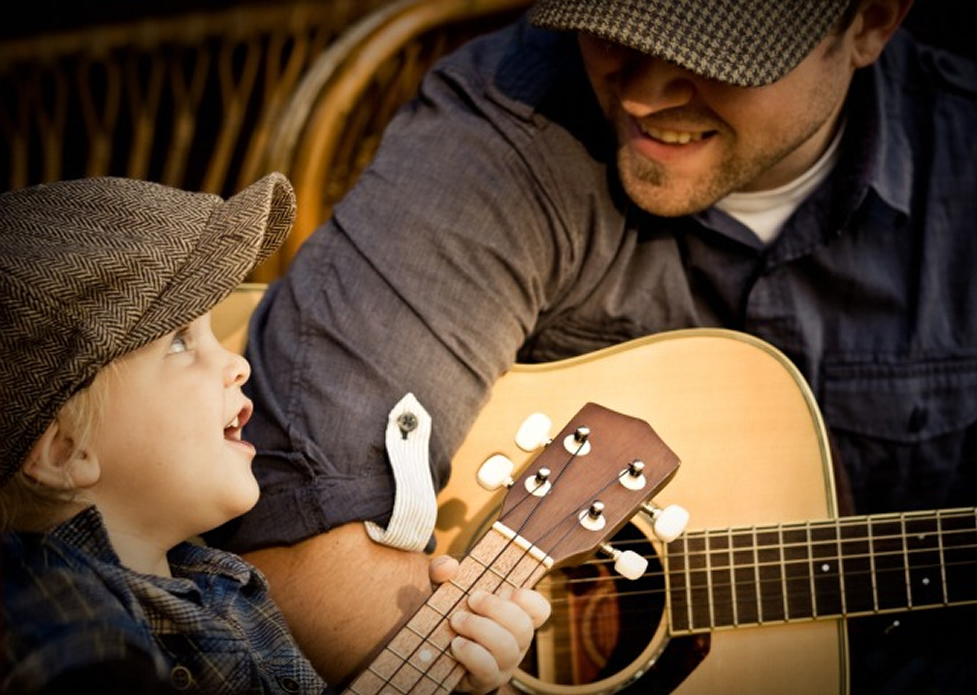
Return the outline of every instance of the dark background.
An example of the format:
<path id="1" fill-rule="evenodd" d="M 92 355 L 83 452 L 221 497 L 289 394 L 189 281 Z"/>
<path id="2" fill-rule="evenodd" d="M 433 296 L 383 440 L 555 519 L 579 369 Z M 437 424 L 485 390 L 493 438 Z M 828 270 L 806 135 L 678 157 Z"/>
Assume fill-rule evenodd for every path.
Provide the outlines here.
<path id="1" fill-rule="evenodd" d="M 197 9 L 216 9 L 235 5 L 285 2 L 289 0 L 27 0 L 15 8 L 8 6 L 0 23 L 0 39 L 79 27 L 87 24 L 152 16 L 165 16 Z M 942 46 L 977 59 L 977 42 L 974 35 L 977 31 L 977 3 L 972 0 L 916 0 L 905 25 L 924 41 Z"/>

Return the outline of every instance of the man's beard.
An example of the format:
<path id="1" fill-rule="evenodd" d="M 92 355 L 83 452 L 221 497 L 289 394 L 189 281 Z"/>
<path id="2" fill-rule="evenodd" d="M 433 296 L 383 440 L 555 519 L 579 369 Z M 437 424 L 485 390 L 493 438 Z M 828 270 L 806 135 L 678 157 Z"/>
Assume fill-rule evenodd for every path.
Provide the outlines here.
<path id="1" fill-rule="evenodd" d="M 747 186 L 793 151 L 791 147 L 775 147 L 760 153 L 750 160 L 728 157 L 696 179 L 672 180 L 667 167 L 661 163 L 644 158 L 624 144 L 618 146 L 617 161 L 620 179 L 629 198 L 640 208 L 654 215 L 664 217 L 675 217 L 693 214 L 707 209 L 726 196 Z"/>

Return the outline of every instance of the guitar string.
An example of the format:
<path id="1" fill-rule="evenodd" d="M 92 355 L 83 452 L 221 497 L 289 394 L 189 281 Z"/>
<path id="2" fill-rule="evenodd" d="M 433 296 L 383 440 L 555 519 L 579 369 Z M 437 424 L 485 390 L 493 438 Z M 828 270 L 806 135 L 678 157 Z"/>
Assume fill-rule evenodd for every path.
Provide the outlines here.
<path id="1" fill-rule="evenodd" d="M 869 557 L 882 558 L 889 556 L 918 556 L 940 552 L 940 548 L 909 548 L 904 551 L 896 550 L 883 553 L 876 552 L 863 555 L 845 554 L 836 557 L 830 555 L 764 562 L 716 566 L 710 570 L 700 565 L 690 570 L 697 576 L 715 575 L 734 576 L 734 581 L 727 583 L 714 581 L 712 593 L 737 587 L 759 586 L 762 594 L 767 591 L 763 586 L 782 586 L 785 582 L 810 581 L 812 576 L 816 579 L 836 580 L 840 585 L 844 583 L 844 577 L 875 576 L 904 576 L 908 570 L 916 572 L 939 568 L 956 568 L 974 566 L 977 561 L 954 561 L 930 564 L 913 564 L 870 571 L 858 571 L 788 576 L 787 574 L 761 578 L 757 581 L 735 581 L 736 570 L 753 566 L 760 569 L 767 568 L 814 567 L 823 562 L 842 561 Z M 739 548 L 754 553 L 778 548 L 792 547 L 836 546 L 839 539 L 820 539 L 811 543 L 775 544 L 762 545 L 755 548 Z M 610 575 L 596 578 L 564 579 L 558 586 L 591 584 L 596 585 L 612 581 L 617 587 L 617 579 Z M 601 593 L 601 599 L 647 595 L 651 596 L 665 594 L 667 589 Z M 678 554 L 673 551 L 670 555 L 685 560 L 710 554 L 728 553 L 729 548 L 724 546 L 708 550 L 696 550 Z M 959 550 L 969 550 L 977 546 L 959 544 L 943 546 L 944 554 Z M 954 535 L 972 535 L 973 530 L 956 529 L 940 533 L 942 539 Z M 681 590 L 688 594 L 708 590 L 708 583 L 692 585 Z M 620 547 L 630 544 L 647 544 L 647 539 L 614 541 Z M 887 536 L 876 536 L 872 539 L 877 542 L 904 538 L 898 534 Z M 665 578 L 665 571 L 645 573 L 646 578 Z M 570 599 L 553 599 L 554 609 L 559 609 L 563 603 L 569 604 Z M 733 604 L 719 600 L 713 605 L 726 609 Z M 701 533 L 693 533 L 691 538 L 706 541 L 706 536 Z M 593 565 L 607 564 L 607 560 L 595 560 L 584 564 Z M 774 600 L 779 596 L 775 593 L 767 593 L 765 599 Z M 760 622 L 782 622 L 789 617 L 770 620 Z M 857 611 L 839 612 L 839 615 L 852 615 Z M 715 537 L 722 538 L 727 534 L 711 532 Z M 908 610 L 913 607 L 900 607 L 886 610 Z M 840 540 L 844 543 L 857 542 L 849 538 Z M 797 596 L 796 592 L 787 591 L 787 596 Z M 770 527 L 763 527 L 763 533 L 770 533 Z M 977 600 L 977 597 L 969 597 L 966 601 Z M 926 604 L 921 607 L 930 607 L 938 604 Z M 658 559 L 654 553 L 647 558 Z M 905 534 L 910 538 L 918 534 Z M 907 587 L 905 591 L 910 592 L 912 587 Z M 948 517 L 943 518 L 963 518 L 959 516 Z M 859 542 L 867 542 L 867 537 Z"/>
<path id="2" fill-rule="evenodd" d="M 892 541 L 900 542 L 910 538 L 918 538 L 924 535 L 937 535 L 942 539 L 974 534 L 975 529 L 955 529 L 927 534 L 908 533 L 879 536 L 820 538 L 805 542 L 754 544 L 736 547 L 722 546 L 686 551 L 679 557 L 694 558 L 732 551 L 737 553 L 775 550 L 793 550 L 804 548 L 835 547 L 840 543 L 844 545 L 863 544 L 879 544 Z M 923 554 L 941 552 L 939 547 L 902 547 L 892 550 L 876 551 L 870 550 L 864 554 L 850 553 L 817 555 L 813 557 L 807 556 L 780 561 L 748 563 L 736 563 L 737 567 L 754 565 L 760 567 L 781 566 L 818 560 L 857 559 Z M 778 534 L 777 527 L 757 527 L 755 531 L 746 526 L 738 529 L 699 531 L 688 532 L 681 540 L 715 538 L 736 538 Z M 976 544 L 943 544 L 942 552 L 973 549 Z M 616 545 L 621 547 L 638 544 L 647 545 L 651 540 L 647 539 L 615 540 Z M 655 559 L 658 555 L 652 551 L 645 559 Z M 607 560 L 592 560 L 586 564 L 600 564 Z M 801 527 L 787 527 L 787 530 L 801 530 Z M 916 565 L 924 569 L 929 565 Z"/>
<path id="3" fill-rule="evenodd" d="M 874 571 L 858 571 L 839 573 L 822 573 L 815 576 L 826 579 L 839 579 L 843 577 L 856 577 L 872 575 L 879 576 L 885 575 L 902 576 L 906 575 L 907 567 L 894 567 Z M 579 585 L 594 585 L 619 581 L 611 575 L 593 578 L 565 579 L 559 582 L 560 587 Z M 729 587 L 774 584 L 781 584 L 785 577 L 775 576 L 760 579 L 759 581 L 743 581 L 717 584 L 713 583 L 714 588 L 723 589 Z M 651 589 L 653 590 L 624 591 L 602 594 L 602 598 L 665 594 L 667 589 Z M 924 569 L 934 569 L 940 567 L 956 568 L 977 566 L 977 561 L 969 561 L 913 566 L 909 570 Z M 699 575 L 723 573 L 730 569 L 736 569 L 740 566 L 723 566 L 710 570 L 702 568 L 690 570 L 693 573 Z M 665 571 L 646 572 L 641 578 L 663 578 L 668 575 Z M 692 584 L 685 590 L 694 592 L 707 590 L 707 584 Z M 785 579 L 792 581 L 803 579 L 807 580 L 808 576 L 795 575 Z M 767 563 L 767 566 L 783 566 L 783 563 Z M 568 601 L 555 598 L 552 602 L 559 603 Z M 601 561 L 593 564 L 606 564 L 611 561 Z M 972 598 L 977 602 L 977 595 Z"/>
<path id="4" fill-rule="evenodd" d="M 410 662 L 435 631 L 450 618 L 471 589 L 458 586 L 453 579 L 450 583 L 461 591 L 461 596 L 443 613 L 435 611 L 441 616 L 425 636 L 410 627 L 409 623 L 402 629 L 409 630 L 420 638 L 418 645 L 414 647 L 406 657 L 395 654 L 401 663 L 387 678 L 373 671 L 374 675 L 378 676 L 384 685 L 390 685 L 399 690 L 392 682 L 402 669 L 409 665 L 420 672 L 420 679 L 411 686 L 412 689 L 421 679 L 428 678 L 441 690 L 446 690 L 440 682 L 430 676 L 430 670 L 437 663 L 437 659 L 431 659 L 430 664 L 422 670 Z M 531 543 L 528 548 L 522 548 L 522 553 L 504 575 L 492 572 L 500 579 L 493 592 L 508 582 L 519 588 L 523 586 L 510 581 L 511 574 L 531 552 L 533 548 L 537 547 L 535 543 Z M 477 561 L 482 567 L 482 571 L 471 584 L 472 588 L 489 573 L 491 565 L 510 549 L 515 542 L 515 537 L 507 539 L 495 556 L 487 565 Z M 578 458 L 578 454 L 586 442 L 581 442 L 576 451 L 570 453 L 567 461 L 550 484 L 555 486 L 560 478 Z M 516 537 L 522 537 L 520 533 L 527 525 L 546 500 L 548 493 L 535 499 L 538 503 L 527 515 L 516 533 Z M 445 680 L 451 675 L 459 664 L 450 653 L 450 647 L 443 649 L 431 643 L 440 656 L 447 656 L 456 661 Z M 531 490 L 529 495 L 522 497 L 513 508 L 513 512 L 526 502 L 536 497 Z M 552 527 L 548 533 L 552 532 L 572 517 L 568 516 L 561 523 Z M 572 526 L 558 542 L 563 541 L 572 529 Z M 603 489 L 607 489 L 612 483 L 608 483 Z M 541 561 L 531 558 L 539 565 Z M 389 646 L 384 650 L 393 652 Z M 543 485 L 546 481 L 541 481 L 538 485 Z M 575 513 L 572 518 L 577 518 Z"/>
<path id="5" fill-rule="evenodd" d="M 961 543 L 953 540 L 962 536 L 973 536 L 974 528 L 957 528 L 953 529 L 934 530 L 928 535 L 939 534 L 945 545 L 939 548 L 907 548 L 905 552 L 898 550 L 873 553 L 877 558 L 887 556 L 904 556 L 917 557 L 938 552 L 949 554 L 955 551 L 967 552 L 972 550 L 977 546 L 972 543 Z M 839 541 L 845 544 L 860 541 L 867 542 L 869 538 L 856 539 L 840 537 L 840 538 L 816 539 L 810 543 L 777 543 L 758 546 L 759 551 L 781 548 L 796 548 L 800 546 L 836 546 Z M 632 598 L 636 597 L 660 595 L 666 593 L 663 588 L 653 590 L 630 591 L 599 593 L 601 601 L 618 597 Z M 596 613 L 591 612 L 588 620 L 579 617 L 573 621 L 577 628 L 570 628 L 570 634 L 575 634 L 574 630 L 581 632 L 587 629 L 583 624 L 590 626 L 601 624 L 605 604 L 601 603 Z M 909 610 L 937 608 L 945 604 L 928 604 L 918 603 L 914 606 L 888 607 L 864 612 L 865 615 L 901 612 Z M 617 584 L 618 579 L 606 575 L 598 578 L 572 579 L 563 579 L 558 582 L 560 586 L 579 584 L 605 584 L 609 580 Z M 918 537 L 923 534 L 909 532 L 904 534 L 891 534 L 872 537 L 876 544 L 882 544 L 896 540 L 900 542 Z M 632 609 L 615 611 L 613 620 L 622 626 L 630 624 L 630 632 L 636 626 L 629 622 L 627 616 L 640 613 L 644 615 L 647 611 Z M 966 511 L 951 514 L 946 511 L 941 512 L 940 520 L 948 522 L 973 519 L 973 512 Z M 858 526 L 857 519 L 820 522 L 820 528 L 829 527 Z M 614 539 L 615 546 L 623 549 L 628 545 L 647 544 L 650 539 Z M 757 623 L 743 621 L 740 625 L 755 624 L 782 624 L 790 621 L 789 611 L 784 615 L 788 617 L 773 620 L 767 619 Z M 571 637 L 564 635 L 561 642 L 554 645 L 558 652 L 569 653 Z M 898 567 L 874 572 L 877 575 L 890 573 L 901 578 L 906 574 L 906 567 Z M 759 566 L 778 566 L 789 563 L 808 563 L 810 559 L 806 557 L 799 559 L 782 562 L 760 562 Z M 942 567 L 949 568 L 972 567 L 976 564 L 974 560 L 960 562 L 944 562 Z M 571 599 L 550 598 L 555 616 Z M 780 587 L 783 583 L 783 577 L 777 576 L 759 580 L 761 585 L 773 585 Z M 766 534 L 772 535 L 783 528 L 784 527 L 754 527 L 759 536 Z M 854 611 L 843 613 L 839 611 L 837 615 L 821 616 L 835 618 L 853 617 L 864 613 Z M 941 567 L 935 564 L 923 564 L 910 562 L 910 570 Z M 697 549 L 686 553 L 686 557 L 700 557 L 711 551 Z M 609 564 L 611 560 L 590 560 L 584 565 L 601 566 Z M 856 574 L 869 574 L 865 572 L 857 573 L 847 571 L 834 576 L 835 580 L 840 582 L 842 576 L 852 576 Z M 665 571 L 648 573 L 643 576 L 663 578 Z M 919 516 L 916 515 L 896 521 L 896 523 L 919 520 Z M 706 540 L 702 532 L 692 532 L 691 536 L 697 539 Z M 718 533 L 710 530 L 708 533 L 716 537 L 727 535 L 732 532 Z M 558 586 L 555 593 L 569 595 L 572 590 L 561 591 Z M 707 585 L 693 585 L 692 590 L 700 590 Z M 841 554 L 842 560 L 854 557 L 850 554 Z M 716 567 L 717 570 L 724 573 L 730 567 Z M 831 560 L 830 555 L 812 560 Z M 649 624 L 657 630 L 657 619 Z M 721 547 L 717 552 L 725 552 L 729 548 Z M 977 601 L 977 597 L 972 597 L 965 602 Z M 707 571 L 701 568 L 696 574 L 703 574 Z M 720 591 L 725 586 L 713 584 Z M 893 519 L 885 519 L 885 523 L 892 523 Z M 645 557 L 657 558 L 654 553 Z M 560 575 L 553 574 L 550 579 L 554 579 Z M 960 602 L 951 601 L 950 606 Z M 739 582 L 740 587 L 748 582 Z M 787 529 L 803 528 L 794 526 Z M 754 529 L 748 529 L 752 535 Z M 732 623 L 723 623 L 728 627 Z M 820 617 L 814 614 L 814 618 Z"/>
<path id="6" fill-rule="evenodd" d="M 650 608 L 641 599 L 645 596 L 652 597 L 666 593 L 664 589 L 601 593 L 598 588 L 593 591 L 600 600 L 593 609 L 586 610 L 580 616 L 572 616 L 564 634 L 550 636 L 558 640 L 553 646 L 556 650 L 568 653 L 573 649 L 572 644 L 595 627 L 605 632 L 609 623 L 613 626 L 609 629 L 618 630 L 625 629 L 633 638 L 636 625 L 633 617 L 637 615 L 647 622 L 647 626 L 657 630 L 658 616 L 648 620 Z M 676 634 L 700 633 L 710 631 L 716 627 L 729 627 L 753 625 L 771 625 L 822 618 L 848 618 L 866 615 L 876 615 L 917 610 L 923 610 L 974 602 L 977 597 L 971 596 L 964 600 L 951 600 L 948 604 L 941 601 L 927 603 L 918 601 L 913 605 L 891 606 L 862 610 L 835 611 L 829 614 L 812 613 L 806 617 L 799 618 L 788 609 L 781 617 L 762 617 L 758 611 L 758 620 L 743 620 L 709 621 L 707 625 L 693 622 L 690 626 L 674 630 Z M 561 609 L 569 610 L 570 600 L 551 599 L 554 616 L 559 616 Z M 614 601 L 621 597 L 632 599 L 631 603 L 622 607 Z M 715 605 L 729 614 L 730 603 L 720 601 Z M 779 577 L 761 583 L 780 587 L 782 583 Z M 606 583 L 608 576 L 595 580 L 568 580 L 583 582 Z M 642 632 L 636 637 L 641 640 L 651 638 L 647 633 Z M 904 570 L 895 570 L 892 572 L 901 578 L 904 574 Z M 608 612 L 607 605 L 613 605 L 614 609 Z M 796 596 L 797 592 L 788 592 L 788 596 Z M 783 601 L 783 595 L 778 593 L 777 599 Z M 606 564 L 602 562 L 588 564 Z M 964 563 L 971 566 L 975 563 Z M 641 601 L 640 605 L 633 601 Z"/>

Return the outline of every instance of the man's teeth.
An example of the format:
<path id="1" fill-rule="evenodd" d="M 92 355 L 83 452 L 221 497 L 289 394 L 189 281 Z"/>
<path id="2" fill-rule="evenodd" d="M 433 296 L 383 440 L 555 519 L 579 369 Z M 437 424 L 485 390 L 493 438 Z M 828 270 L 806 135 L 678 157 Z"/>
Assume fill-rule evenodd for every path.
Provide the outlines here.
<path id="1" fill-rule="evenodd" d="M 233 419 L 225 428 L 226 429 L 237 429 L 239 426 L 240 421 L 239 416 Z"/>
<path id="2" fill-rule="evenodd" d="M 679 131 L 665 130 L 652 127 L 642 126 L 641 129 L 643 133 L 655 139 L 668 144 L 679 144 L 683 145 L 692 142 L 697 142 L 703 139 L 703 133 L 692 133 L 684 131 Z"/>

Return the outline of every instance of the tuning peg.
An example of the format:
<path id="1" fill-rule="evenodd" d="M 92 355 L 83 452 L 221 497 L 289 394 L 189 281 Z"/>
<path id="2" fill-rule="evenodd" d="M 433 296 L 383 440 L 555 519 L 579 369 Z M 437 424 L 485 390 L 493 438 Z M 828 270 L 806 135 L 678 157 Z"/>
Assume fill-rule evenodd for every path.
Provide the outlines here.
<path id="1" fill-rule="evenodd" d="M 660 540 L 666 543 L 673 541 L 684 532 L 689 519 L 689 512 L 679 505 L 669 505 L 663 509 L 651 503 L 647 503 L 641 506 L 652 519 L 654 533 Z"/>
<path id="2" fill-rule="evenodd" d="M 631 490 L 639 490 L 644 488 L 647 482 L 643 472 L 645 467 L 645 463 L 639 459 L 634 459 L 628 466 L 619 476 L 620 483 L 625 487 Z"/>
<path id="3" fill-rule="evenodd" d="M 601 550 L 611 557 L 614 561 L 614 570 L 626 578 L 633 581 L 643 576 L 648 566 L 648 559 L 633 551 L 620 551 L 605 543 L 601 545 Z"/>
<path id="4" fill-rule="evenodd" d="M 484 490 L 493 491 L 503 486 L 510 487 L 514 482 L 511 476 L 515 464 L 503 454 L 495 454 L 487 459 L 479 468 L 477 475 L 477 482 Z"/>
<path id="5" fill-rule="evenodd" d="M 604 513 L 605 506 L 603 502 L 595 500 L 588 509 L 581 512 L 578 516 L 580 523 L 589 530 L 594 531 L 600 531 L 605 527 L 607 522 Z"/>
<path id="6" fill-rule="evenodd" d="M 542 466 L 534 476 L 525 478 L 524 485 L 529 494 L 539 497 L 543 497 L 550 491 L 552 484 L 549 480 L 551 473 L 550 469 Z"/>
<path id="7" fill-rule="evenodd" d="M 571 454 L 579 456 L 586 456 L 591 451 L 590 436 L 590 431 L 589 427 L 583 426 L 579 426 L 570 434 L 565 437 L 563 443 L 566 450 Z"/>
<path id="8" fill-rule="evenodd" d="M 536 412 L 527 417 L 517 431 L 515 439 L 517 446 L 527 452 L 535 451 L 549 443 L 550 439 L 549 433 L 552 425 L 551 419 L 542 413 Z"/>

